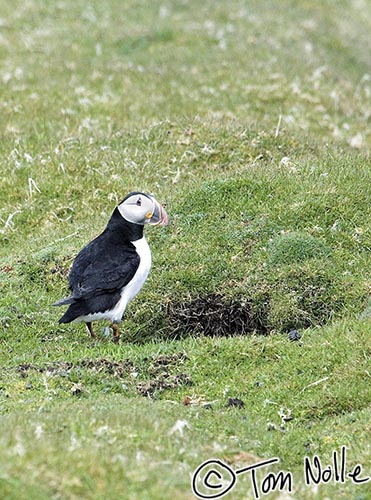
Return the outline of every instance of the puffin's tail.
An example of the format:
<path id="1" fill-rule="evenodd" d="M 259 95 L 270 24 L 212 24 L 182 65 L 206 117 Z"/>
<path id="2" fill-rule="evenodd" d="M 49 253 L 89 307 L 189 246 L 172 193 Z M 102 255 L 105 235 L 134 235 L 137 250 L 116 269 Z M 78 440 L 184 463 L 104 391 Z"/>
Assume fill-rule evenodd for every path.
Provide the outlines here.
<path id="1" fill-rule="evenodd" d="M 72 297 L 69 297 L 61 299 L 51 305 L 60 307 L 58 306 L 68 305 L 72 304 L 76 302 L 76 299 Z"/>
<path id="2" fill-rule="evenodd" d="M 61 306 L 68 305 L 70 306 L 64 314 L 61 318 L 60 317 L 59 323 L 67 323 L 71 321 L 77 317 L 76 315 L 71 314 L 73 307 L 71 309 L 71 305 L 75 304 L 77 300 L 73 297 L 67 297 L 62 299 L 61 299 L 53 304 L 51 305 L 56 306 Z"/>

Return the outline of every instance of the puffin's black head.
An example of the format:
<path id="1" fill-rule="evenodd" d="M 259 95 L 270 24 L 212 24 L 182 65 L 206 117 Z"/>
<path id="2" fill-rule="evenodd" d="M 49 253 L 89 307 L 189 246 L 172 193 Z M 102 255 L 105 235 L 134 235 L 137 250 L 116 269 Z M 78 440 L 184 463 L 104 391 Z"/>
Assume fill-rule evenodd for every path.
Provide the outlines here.
<path id="1" fill-rule="evenodd" d="M 122 217 L 129 222 L 140 225 L 148 224 L 153 225 L 168 225 L 168 217 L 164 208 L 157 202 L 153 196 L 140 192 L 132 192 L 127 195 L 117 207 Z"/>

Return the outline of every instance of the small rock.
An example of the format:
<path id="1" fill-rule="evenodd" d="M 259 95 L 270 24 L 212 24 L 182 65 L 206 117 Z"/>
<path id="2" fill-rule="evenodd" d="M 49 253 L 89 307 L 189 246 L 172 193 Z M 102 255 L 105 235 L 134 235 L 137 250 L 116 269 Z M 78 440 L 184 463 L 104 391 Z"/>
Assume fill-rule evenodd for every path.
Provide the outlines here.
<path id="1" fill-rule="evenodd" d="M 301 336 L 299 332 L 295 329 L 290 331 L 288 337 L 289 335 L 289 340 L 293 342 L 293 341 L 297 341 L 300 340 Z"/>
<path id="2" fill-rule="evenodd" d="M 245 404 L 241 399 L 237 398 L 228 398 L 227 408 L 228 407 L 233 407 L 244 408 L 245 406 Z"/>

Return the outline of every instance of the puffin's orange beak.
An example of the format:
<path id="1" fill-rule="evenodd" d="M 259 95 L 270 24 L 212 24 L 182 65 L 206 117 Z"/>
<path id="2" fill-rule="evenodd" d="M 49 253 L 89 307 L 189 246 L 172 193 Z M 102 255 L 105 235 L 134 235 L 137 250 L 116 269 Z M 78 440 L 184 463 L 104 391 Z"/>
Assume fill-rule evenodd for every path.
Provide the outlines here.
<path id="1" fill-rule="evenodd" d="M 153 198 L 154 206 L 154 211 L 152 215 L 152 216 L 148 222 L 151 225 L 161 225 L 165 226 L 168 225 L 169 221 L 167 213 L 163 206 L 161 205 Z"/>

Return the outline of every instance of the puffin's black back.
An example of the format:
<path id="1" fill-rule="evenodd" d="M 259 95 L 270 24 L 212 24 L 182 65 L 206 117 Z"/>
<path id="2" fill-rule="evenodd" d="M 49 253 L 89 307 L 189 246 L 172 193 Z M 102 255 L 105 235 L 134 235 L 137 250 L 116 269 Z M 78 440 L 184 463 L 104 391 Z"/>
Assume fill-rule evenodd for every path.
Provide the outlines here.
<path id="1" fill-rule="evenodd" d="M 125 221 L 116 207 L 105 230 L 81 250 L 75 259 L 68 280 L 72 295 L 69 308 L 59 321 L 65 323 L 72 321 L 80 316 L 84 316 L 93 313 L 111 310 L 119 300 L 122 288 L 130 282 L 139 266 L 140 260 L 135 247 L 131 242 L 143 238 L 143 226 Z"/>

